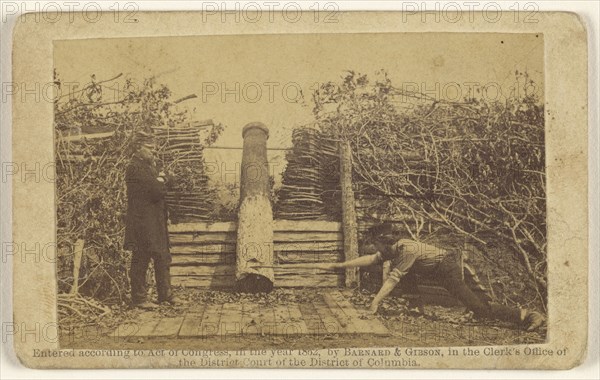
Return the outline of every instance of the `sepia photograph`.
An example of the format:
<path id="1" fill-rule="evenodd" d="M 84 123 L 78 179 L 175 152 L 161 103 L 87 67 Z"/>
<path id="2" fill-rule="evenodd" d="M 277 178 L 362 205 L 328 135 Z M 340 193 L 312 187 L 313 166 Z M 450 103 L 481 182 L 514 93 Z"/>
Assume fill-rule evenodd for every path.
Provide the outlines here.
<path id="1" fill-rule="evenodd" d="M 3 325 L 3 336 L 24 366 L 32 368 L 127 368 L 544 369 L 569 369 L 585 361 L 588 342 L 588 262 L 587 41 L 585 25 L 575 14 L 540 12 L 526 15 L 506 13 L 492 23 L 489 13 L 458 14 L 440 13 L 440 21 L 424 20 L 418 12 L 338 12 L 325 8 L 319 11 L 274 13 L 253 21 L 256 13 L 184 12 L 142 12 L 98 13 L 102 18 L 92 23 L 87 12 L 51 23 L 35 12 L 24 15 L 14 30 L 12 159 L 2 172 L 12 185 L 12 240 L 3 247 L 3 262 L 11 266 L 12 324 Z"/>
<path id="2" fill-rule="evenodd" d="M 62 93 L 54 104 L 57 216 L 57 249 L 58 313 L 62 347 L 215 348 L 306 348 L 387 346 L 500 345 L 544 342 L 547 294 L 546 257 L 546 182 L 544 154 L 544 43 L 542 34 L 369 34 L 179 37 L 54 41 L 54 78 Z M 98 335 L 92 342 L 87 334 L 68 333 L 84 329 Z"/>

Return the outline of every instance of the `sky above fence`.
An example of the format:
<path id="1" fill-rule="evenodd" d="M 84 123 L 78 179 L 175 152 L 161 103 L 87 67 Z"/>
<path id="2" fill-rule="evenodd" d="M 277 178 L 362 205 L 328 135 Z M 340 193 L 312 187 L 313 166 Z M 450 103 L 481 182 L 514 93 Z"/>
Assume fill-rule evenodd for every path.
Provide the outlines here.
<path id="1" fill-rule="evenodd" d="M 502 100 L 515 91 L 515 71 L 527 72 L 537 85 L 535 90 L 543 100 L 543 36 L 534 34 L 394 33 L 365 33 L 361 34 L 304 34 L 103 39 L 56 41 L 54 53 L 55 67 L 63 83 L 78 83 L 80 87 L 89 82 L 93 73 L 99 82 L 121 73 L 138 84 L 150 76 L 172 89 L 174 100 L 195 93 L 197 98 L 184 101 L 179 106 L 186 109 L 197 119 L 210 119 L 228 126 L 215 145 L 242 148 L 241 130 L 248 122 L 261 121 L 270 128 L 271 134 L 268 144 L 270 148 L 283 148 L 291 146 L 291 131 L 293 127 L 310 123 L 312 119 L 311 91 L 323 82 L 339 80 L 347 69 L 373 76 L 378 69 L 385 69 L 396 87 L 423 92 L 437 99 L 455 101 L 467 96 L 470 90 L 479 88 L 487 100 Z M 241 149 L 207 152 L 208 159 L 226 160 L 227 168 L 232 168 L 241 156 Z M 122 95 L 122 81 L 106 85 L 105 99 Z M 272 153 L 277 160 L 284 160 L 282 151 Z M 276 164 L 278 175 L 285 166 L 283 162 Z"/>

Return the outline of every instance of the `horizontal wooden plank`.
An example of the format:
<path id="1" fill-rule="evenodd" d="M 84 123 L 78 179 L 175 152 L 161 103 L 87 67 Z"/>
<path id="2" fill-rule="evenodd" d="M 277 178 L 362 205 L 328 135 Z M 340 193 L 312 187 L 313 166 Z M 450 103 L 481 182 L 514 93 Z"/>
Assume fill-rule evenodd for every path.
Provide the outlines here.
<path id="1" fill-rule="evenodd" d="M 209 276 L 207 277 L 216 276 L 231 276 L 235 275 L 235 265 L 221 264 L 217 264 L 213 265 L 193 266 L 172 266 L 170 271 L 172 276 Z"/>
<path id="2" fill-rule="evenodd" d="M 337 262 L 342 260 L 343 255 L 342 251 L 317 251 L 313 252 L 291 251 L 275 251 L 275 265 L 279 265 L 302 263 L 320 263 Z M 224 253 L 181 254 L 176 254 L 172 255 L 172 266 L 198 265 L 199 266 L 203 265 L 224 264 L 235 265 L 236 259 L 235 251 Z"/>
<path id="3" fill-rule="evenodd" d="M 292 276 L 280 277 L 276 276 L 274 286 L 290 288 L 305 287 L 323 288 L 326 287 L 338 287 L 343 285 L 343 276 L 331 274 L 308 278 L 297 278 Z M 232 274 L 231 276 L 206 277 L 207 276 L 172 276 L 171 280 L 172 286 L 180 286 L 194 288 L 231 288 L 235 286 L 235 278 Z"/>
<path id="4" fill-rule="evenodd" d="M 235 283 L 235 266 L 218 264 L 210 266 L 175 266 L 171 267 L 172 281 L 173 285 L 180 285 L 188 287 L 232 287 Z M 343 274 L 321 269 L 274 267 L 275 281 L 273 286 L 280 287 L 321 287 L 340 286 L 343 281 Z"/>
<path id="5" fill-rule="evenodd" d="M 273 231 L 280 232 L 337 232 L 341 231 L 341 222 L 323 221 L 283 220 L 274 220 Z M 237 224 L 234 222 L 221 222 L 213 223 L 197 222 L 195 223 L 183 223 L 173 224 L 169 226 L 169 232 L 173 233 L 200 232 L 220 232 L 237 231 Z"/>
<path id="6" fill-rule="evenodd" d="M 214 265 L 191 266 L 171 266 L 171 274 L 175 276 L 181 275 L 186 276 L 226 276 L 235 274 L 235 265 L 227 264 L 212 264 Z M 289 276 L 308 277 L 332 274 L 336 274 L 339 272 L 332 270 L 327 270 L 319 268 L 287 267 L 284 265 L 279 266 L 275 265 L 273 269 L 276 276 Z"/>
<path id="7" fill-rule="evenodd" d="M 222 232 L 237 231 L 237 224 L 234 222 L 219 222 L 213 223 L 199 222 L 194 223 L 185 223 L 171 224 L 168 228 L 170 233 L 203 232 Z"/>
<path id="8" fill-rule="evenodd" d="M 274 242 L 313 242 L 336 241 L 343 241 L 343 234 L 340 232 L 318 231 L 296 231 L 292 232 L 280 231 L 274 231 Z"/>
<path id="9" fill-rule="evenodd" d="M 200 199 L 189 199 L 181 197 L 176 198 L 174 197 L 166 197 L 167 203 L 170 207 L 181 205 L 194 206 L 201 208 L 204 208 L 208 210 L 210 209 L 210 205 L 206 200 Z"/>
<path id="10" fill-rule="evenodd" d="M 235 283 L 235 277 L 233 275 L 226 277 L 222 276 L 213 278 L 209 277 L 197 276 L 171 276 L 171 284 L 174 286 L 179 286 L 193 288 L 230 288 L 234 287 Z"/>
<path id="11" fill-rule="evenodd" d="M 298 241 L 290 242 L 278 242 L 276 241 L 273 246 L 275 252 L 302 252 L 307 253 L 327 251 L 338 251 L 343 249 L 343 241 L 306 241 L 296 242 Z"/>
<path id="12" fill-rule="evenodd" d="M 296 277 L 292 276 L 282 277 L 278 277 L 276 274 L 274 285 L 276 287 L 286 287 L 290 288 L 305 287 L 312 288 L 337 287 L 343 285 L 343 276 L 333 275 L 323 275 L 315 277 L 305 278 Z"/>
<path id="13" fill-rule="evenodd" d="M 176 203 L 170 205 L 170 211 L 175 212 L 184 210 L 192 212 L 198 212 L 203 214 L 207 214 L 209 212 L 209 208 L 203 205 L 185 205 Z"/>
<path id="14" fill-rule="evenodd" d="M 189 233 L 181 234 L 169 234 L 169 240 L 171 244 L 203 244 L 226 243 L 235 244 L 237 239 L 236 232 L 212 232 L 210 233 L 205 233 L 193 234 Z"/>
<path id="15" fill-rule="evenodd" d="M 337 262 L 342 260 L 343 255 L 343 251 L 321 251 L 309 252 L 293 251 L 281 252 L 275 251 L 275 265 L 279 264 L 306 263 L 322 263 Z"/>
<path id="16" fill-rule="evenodd" d="M 276 266 L 273 268 L 276 277 L 294 276 L 300 278 L 307 278 L 316 277 L 324 275 L 332 275 L 330 274 L 338 275 L 340 272 L 333 270 L 327 270 L 319 268 L 290 267 L 282 266 Z"/>
<path id="17" fill-rule="evenodd" d="M 213 277 L 191 276 L 175 276 L 171 277 L 171 282 L 173 286 L 179 286 L 191 288 L 221 289 L 232 289 L 235 285 L 235 278 L 233 275 L 226 277 Z"/>
<path id="18" fill-rule="evenodd" d="M 208 243 L 203 245 L 198 244 L 176 245 L 171 246 L 170 251 L 172 255 L 201 255 L 224 254 L 235 254 L 236 250 L 235 248 L 235 244 L 220 244 Z"/>
<path id="19" fill-rule="evenodd" d="M 335 252 L 343 250 L 343 242 L 303 242 L 301 243 L 275 243 L 273 248 L 274 252 L 293 252 L 298 255 L 306 255 L 315 254 L 318 252 Z M 224 254 L 232 254 L 236 252 L 236 245 L 232 244 L 214 244 L 197 244 L 173 245 L 170 249 L 171 254 L 176 255 L 201 255 Z M 258 245 L 252 245 L 250 249 L 255 250 L 262 249 L 266 252 L 271 249 L 270 243 L 262 246 Z"/>
<path id="20" fill-rule="evenodd" d="M 195 244 L 199 245 L 221 243 L 235 243 L 237 240 L 236 232 L 211 232 L 209 233 L 171 233 L 169 237 L 172 245 L 184 245 Z M 299 244 L 317 242 L 343 242 L 343 234 L 338 232 L 279 232 L 275 231 L 273 238 L 275 243 Z"/>
<path id="21" fill-rule="evenodd" d="M 222 264 L 235 265 L 236 260 L 236 256 L 234 252 L 230 253 L 200 254 L 201 255 L 188 254 L 172 255 L 172 266 L 185 266 L 194 265 L 198 266 L 207 265 Z"/>

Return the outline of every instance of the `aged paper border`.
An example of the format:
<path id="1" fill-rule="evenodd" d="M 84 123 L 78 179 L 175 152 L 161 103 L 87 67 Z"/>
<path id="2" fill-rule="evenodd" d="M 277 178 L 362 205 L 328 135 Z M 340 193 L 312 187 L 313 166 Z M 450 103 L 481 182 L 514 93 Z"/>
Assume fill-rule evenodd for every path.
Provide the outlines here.
<path id="1" fill-rule="evenodd" d="M 316 24 L 306 19 L 293 24 L 284 22 L 224 23 L 214 19 L 202 23 L 199 13 L 170 12 L 166 13 L 138 13 L 138 24 L 115 23 L 105 18 L 92 25 L 75 16 L 75 22 L 41 23 L 25 18 L 25 22 L 18 20 L 14 32 L 13 65 L 13 83 L 48 83 L 52 81 L 53 41 L 63 39 L 236 34 L 288 33 L 442 32 L 479 32 L 543 33 L 545 42 L 545 96 L 547 108 L 546 140 L 548 201 L 549 309 L 548 343 L 536 346 L 557 350 L 569 348 L 562 358 L 544 356 L 515 358 L 506 356 L 478 358 L 461 357 L 421 359 L 421 368 L 474 368 L 549 369 L 570 368 L 584 361 L 587 344 L 588 259 L 587 96 L 587 35 L 584 25 L 574 13 L 537 13 L 539 22 L 534 24 L 514 23 L 511 17 L 503 17 L 498 23 L 480 22 L 437 23 L 403 22 L 401 13 L 385 12 L 340 13 L 339 22 L 334 24 Z M 65 360 L 32 357 L 33 349 L 57 349 L 58 343 L 44 337 L 44 333 L 56 320 L 54 262 L 23 257 L 13 262 L 14 322 L 35 332 L 14 337 L 15 351 L 24 365 L 35 368 L 121 368 L 174 367 L 174 359 L 143 358 L 131 360 L 112 358 Z M 51 181 L 22 181 L 16 176 L 13 180 L 13 241 L 46 244 L 55 241 L 54 186 Z M 13 107 L 13 162 L 44 165 L 53 161 L 52 103 L 43 101 L 14 102 Z"/>

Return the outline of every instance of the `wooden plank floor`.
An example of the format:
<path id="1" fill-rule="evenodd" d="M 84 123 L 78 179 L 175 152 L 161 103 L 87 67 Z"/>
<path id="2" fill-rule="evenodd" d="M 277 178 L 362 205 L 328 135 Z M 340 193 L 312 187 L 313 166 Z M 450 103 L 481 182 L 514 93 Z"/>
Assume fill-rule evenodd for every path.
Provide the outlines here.
<path id="1" fill-rule="evenodd" d="M 313 302 L 267 306 L 244 301 L 237 303 L 198 305 L 191 305 L 183 310 L 180 316 L 161 317 L 158 311 L 148 311 L 140 314 L 139 322 L 129 321 L 118 327 L 110 336 L 118 338 L 198 338 L 214 336 L 273 335 L 299 336 L 305 335 L 358 334 L 385 336 L 391 334 L 377 317 L 364 317 L 364 311 L 359 311 L 348 301 L 346 292 L 337 290 L 323 291 Z M 136 324 L 135 333 L 131 333 L 132 324 Z"/>

